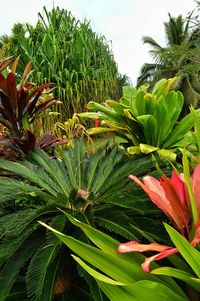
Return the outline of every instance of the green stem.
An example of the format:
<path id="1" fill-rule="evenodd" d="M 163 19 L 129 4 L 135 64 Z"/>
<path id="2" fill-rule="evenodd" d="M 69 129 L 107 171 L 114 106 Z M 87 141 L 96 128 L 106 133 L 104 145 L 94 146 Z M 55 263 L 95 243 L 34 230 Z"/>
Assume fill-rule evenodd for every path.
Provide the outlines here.
<path id="1" fill-rule="evenodd" d="M 195 225 L 198 220 L 198 213 L 196 203 L 192 189 L 190 178 L 189 164 L 187 159 L 186 150 L 184 150 L 183 153 L 183 161 L 184 177 L 187 187 L 189 193 L 190 201 L 191 210 L 193 222 L 193 226 Z"/>

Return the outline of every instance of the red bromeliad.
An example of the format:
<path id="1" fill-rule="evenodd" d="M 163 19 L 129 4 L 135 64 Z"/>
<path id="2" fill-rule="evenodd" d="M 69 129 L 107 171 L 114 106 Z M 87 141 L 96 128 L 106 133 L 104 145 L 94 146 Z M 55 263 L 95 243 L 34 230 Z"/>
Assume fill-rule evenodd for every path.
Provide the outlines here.
<path id="1" fill-rule="evenodd" d="M 197 165 L 191 177 L 191 184 L 198 213 L 198 217 L 199 219 L 195 225 L 195 231 L 193 235 L 191 235 L 191 223 L 192 217 L 190 209 L 190 200 L 188 190 L 182 174 L 172 173 L 171 180 L 164 175 L 158 180 L 151 176 L 145 176 L 142 183 L 136 176 L 130 175 L 129 178 L 136 182 L 148 195 L 155 205 L 162 210 L 172 223 L 175 228 L 185 237 L 189 240 L 192 246 L 195 247 L 200 241 L 200 165 Z M 160 253 L 145 259 L 142 267 L 145 272 L 149 272 L 151 262 L 156 261 L 178 252 L 179 249 L 168 246 L 162 245 L 155 243 L 147 244 L 141 244 L 136 241 L 132 241 L 120 244 L 118 248 L 119 253 L 155 251 Z"/>

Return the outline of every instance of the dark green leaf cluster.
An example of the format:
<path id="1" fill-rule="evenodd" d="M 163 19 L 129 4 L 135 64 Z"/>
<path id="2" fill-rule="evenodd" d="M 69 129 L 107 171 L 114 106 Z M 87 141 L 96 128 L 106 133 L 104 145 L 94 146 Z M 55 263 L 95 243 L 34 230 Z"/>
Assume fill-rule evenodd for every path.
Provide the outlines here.
<path id="1" fill-rule="evenodd" d="M 45 222 L 58 230 L 82 240 L 86 239 L 67 220 L 59 209 L 66 211 L 84 221 L 121 237 L 140 240 L 144 236 L 147 240 L 156 235 L 161 239 L 165 239 L 160 228 L 160 211 L 151 204 L 141 191 L 128 179 L 128 175 L 132 173 L 138 176 L 142 176 L 150 172 L 155 172 L 154 162 L 149 157 L 143 158 L 127 157 L 116 147 L 99 149 L 94 153 L 87 153 L 82 142 L 77 141 L 74 149 L 63 151 L 60 158 L 52 158 L 41 150 L 35 150 L 28 160 L 21 162 L 15 162 L 0 160 L 0 168 L 16 176 L 12 178 L 4 176 L 0 177 L 0 201 L 1 205 L 0 230 L 1 235 L 0 258 L 1 269 L 0 274 L 0 300 L 4 301 L 16 291 L 19 293 L 21 288 L 21 295 L 26 294 L 25 289 L 26 285 L 28 300 L 36 301 L 53 300 L 57 294 L 68 296 L 79 294 L 85 300 L 91 300 L 89 296 L 89 289 L 86 283 L 82 281 L 80 286 L 80 277 L 77 272 L 76 266 L 70 257 L 70 253 L 49 230 L 45 230 L 38 222 L 38 220 Z M 154 227 L 147 229 L 147 220 L 160 229 L 156 234 Z M 86 277 L 90 287 L 97 287 Z M 141 230 L 136 227 L 139 219 Z"/>

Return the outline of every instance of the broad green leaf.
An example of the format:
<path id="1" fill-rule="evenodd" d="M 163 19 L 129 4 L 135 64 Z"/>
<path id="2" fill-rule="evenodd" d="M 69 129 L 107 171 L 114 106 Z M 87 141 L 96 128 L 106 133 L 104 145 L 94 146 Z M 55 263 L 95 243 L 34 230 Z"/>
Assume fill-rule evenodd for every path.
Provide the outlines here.
<path id="1" fill-rule="evenodd" d="M 144 144 L 140 144 L 140 149 L 142 153 L 147 154 L 151 153 L 159 149 L 157 148 L 159 147 L 155 147 L 150 145 Z"/>
<path id="2" fill-rule="evenodd" d="M 168 113 L 165 101 L 165 97 L 161 95 L 157 101 L 156 108 L 154 114 L 154 116 L 156 120 L 157 126 L 157 132 L 154 134 L 156 135 L 155 140 L 155 145 L 161 147 L 162 144 L 169 132 L 170 128 L 170 117 Z"/>
<path id="3" fill-rule="evenodd" d="M 190 274 L 182 270 L 170 267 L 160 267 L 160 268 L 152 270 L 151 273 L 157 275 L 164 275 L 176 278 L 183 281 L 188 284 L 195 289 L 200 292 L 200 279 L 198 278 L 194 278 L 193 275 Z"/>
<path id="4" fill-rule="evenodd" d="M 190 110 L 192 114 L 194 120 L 195 126 L 195 132 L 194 134 L 196 138 L 196 142 L 198 151 L 200 154 L 200 119 L 193 107 L 191 107 Z"/>
<path id="5" fill-rule="evenodd" d="M 117 254 L 116 251 L 119 244 L 118 242 L 111 237 L 100 231 L 94 228 L 89 225 L 83 223 L 74 218 L 70 215 L 62 211 L 68 218 L 72 223 L 82 229 L 82 230 L 87 236 L 94 244 L 105 252 L 111 254 L 115 257 L 124 259 L 130 265 L 131 265 L 135 272 L 135 276 L 139 277 L 141 280 L 141 273 L 140 275 L 141 269 L 140 264 L 141 264 L 145 257 L 141 254 L 137 253 L 131 254 Z M 148 279 L 167 284 L 170 287 L 174 290 L 180 291 L 179 292 L 179 294 L 182 294 L 182 290 L 177 285 L 171 278 L 165 278 L 164 283 L 162 278 L 156 279 L 146 278 Z M 147 273 L 143 274 L 142 270 L 143 280 L 147 277 Z M 140 273 L 137 268 L 139 263 Z M 125 282 L 122 280 L 120 280 L 120 282 Z M 154 262 L 154 266 L 156 267 L 156 265 Z"/>
<path id="6" fill-rule="evenodd" d="M 87 108 L 93 110 L 99 111 L 103 113 L 109 117 L 111 117 L 113 119 L 118 118 L 119 115 L 113 110 L 104 106 L 104 105 L 91 101 L 87 104 Z"/>
<path id="7" fill-rule="evenodd" d="M 165 223 L 165 227 L 170 237 L 174 244 L 178 249 L 180 253 L 190 266 L 195 273 L 200 279 L 200 264 L 199 266 L 200 258 L 200 252 L 191 246 L 189 242 L 180 234 L 173 228 L 170 226 L 166 224 Z"/>
<path id="8" fill-rule="evenodd" d="M 103 252 L 103 251 L 74 238 L 63 234 L 41 222 L 40 223 L 48 229 L 54 232 L 55 235 L 68 247 L 79 256 L 105 273 L 110 277 L 120 282 L 125 283 L 132 283 L 138 280 L 145 279 L 151 279 L 151 275 L 144 273 L 139 265 L 133 261 L 132 264 L 126 261 L 118 254 L 111 254 Z"/>
<path id="9" fill-rule="evenodd" d="M 181 296 L 177 293 L 171 290 L 166 286 L 162 284 L 150 281 L 144 281 L 139 281 L 131 285 L 123 286 L 115 286 L 98 281 L 98 285 L 99 284 L 101 288 L 111 301 L 117 301 L 121 300 L 126 301 L 171 301 L 189 301 L 188 299 L 185 295 Z"/>
<path id="10" fill-rule="evenodd" d="M 141 115 L 143 116 L 138 116 L 137 118 L 141 125 L 142 125 L 143 129 L 147 144 L 155 146 L 157 146 L 156 143 L 157 136 L 156 138 L 157 128 L 156 119 L 151 115 Z"/>
<path id="11" fill-rule="evenodd" d="M 114 132 L 118 130 L 115 128 L 101 127 L 97 127 L 95 128 L 91 128 L 87 130 L 87 133 L 90 135 L 103 133 L 112 132 Z"/>
<path id="12" fill-rule="evenodd" d="M 110 284 L 115 285 L 127 285 L 124 283 L 118 282 L 106 276 L 101 273 L 98 272 L 92 268 L 83 261 L 78 257 L 74 255 L 72 255 L 72 256 L 76 262 L 82 266 L 82 268 L 84 268 L 91 276 L 97 280 Z"/>
<path id="13" fill-rule="evenodd" d="M 183 138 L 186 133 L 194 126 L 194 120 L 191 113 L 187 115 L 175 126 L 175 127 L 171 133 L 170 136 L 166 137 L 165 141 L 163 145 L 163 148 L 167 148 L 176 143 Z M 199 109 L 195 111 L 198 115 L 199 117 L 200 113 L 200 109 Z"/>
<path id="14" fill-rule="evenodd" d="M 176 155 L 177 157 L 176 153 L 173 152 L 173 151 L 165 149 L 160 149 L 157 151 L 160 157 L 166 159 L 168 159 L 170 161 L 175 161 L 176 159 Z"/>
<path id="15" fill-rule="evenodd" d="M 170 119 L 170 133 L 178 119 L 179 116 L 182 110 L 184 102 L 184 100 L 183 96 L 181 92 L 170 91 L 165 97 L 165 101 L 168 112 L 168 115 Z"/>
<path id="16" fill-rule="evenodd" d="M 126 97 L 124 98 L 129 99 L 136 96 L 137 91 L 136 88 L 135 88 L 128 86 L 124 86 L 123 88 L 122 86 L 123 92 L 123 97 Z"/>
<path id="17" fill-rule="evenodd" d="M 161 95 L 165 96 L 169 91 L 169 90 L 173 83 L 174 84 L 177 79 L 177 77 L 173 77 L 175 78 L 171 78 L 166 80 L 167 79 L 162 79 L 156 83 L 153 89 L 152 94 L 157 96 L 158 98 Z"/>
<path id="18" fill-rule="evenodd" d="M 137 122 L 137 119 L 133 117 L 133 115 L 130 109 L 124 109 L 123 112 L 126 117 Z"/>
<path id="19" fill-rule="evenodd" d="M 84 112 L 80 113 L 77 113 L 77 116 L 84 118 L 99 119 L 105 118 L 105 119 L 107 118 L 106 115 L 101 114 L 103 113 L 88 112 Z"/>
<path id="20" fill-rule="evenodd" d="M 115 101 L 109 100 L 107 100 L 106 103 L 112 108 L 116 111 L 116 113 L 123 115 L 124 115 L 124 109 L 125 109 L 129 108 L 125 105 L 121 103 Z"/>
<path id="21" fill-rule="evenodd" d="M 128 153 L 133 155 L 138 154 L 142 153 L 141 152 L 141 150 L 139 146 L 130 146 L 132 147 L 128 147 L 127 150 Z"/>

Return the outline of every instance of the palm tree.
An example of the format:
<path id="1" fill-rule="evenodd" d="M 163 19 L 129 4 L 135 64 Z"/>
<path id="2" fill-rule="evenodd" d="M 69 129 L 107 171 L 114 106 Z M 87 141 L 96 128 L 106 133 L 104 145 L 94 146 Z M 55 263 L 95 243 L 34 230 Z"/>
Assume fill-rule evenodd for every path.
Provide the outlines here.
<path id="1" fill-rule="evenodd" d="M 158 44 L 152 37 L 146 36 L 143 37 L 143 42 L 151 46 L 150 54 L 152 55 L 154 62 L 152 63 L 145 63 L 142 67 L 137 82 L 138 86 L 147 82 L 152 86 L 159 80 L 162 78 L 169 78 L 177 76 L 179 80 L 177 80 L 176 85 L 172 88 L 180 90 L 183 93 L 185 101 L 185 106 L 184 111 L 187 112 L 189 105 L 198 106 L 198 102 L 200 99 L 200 84 L 199 80 L 200 62 L 199 54 L 200 54 L 199 46 L 200 40 L 200 31 L 198 26 L 192 27 L 191 23 L 192 13 L 185 21 L 180 14 L 177 18 L 173 17 L 169 14 L 169 21 L 164 23 L 166 40 L 166 46 L 164 47 Z"/>

